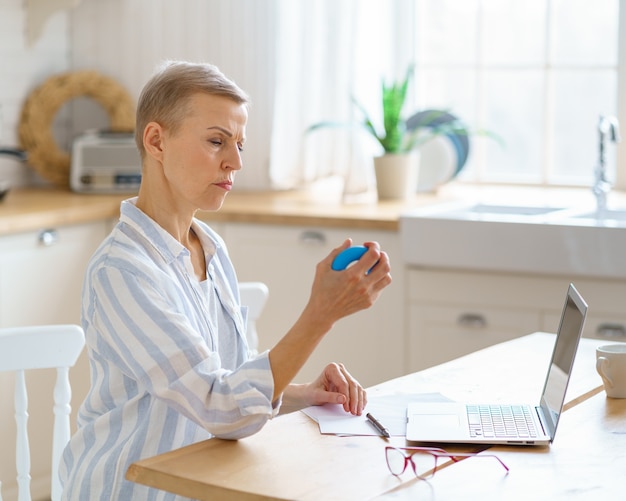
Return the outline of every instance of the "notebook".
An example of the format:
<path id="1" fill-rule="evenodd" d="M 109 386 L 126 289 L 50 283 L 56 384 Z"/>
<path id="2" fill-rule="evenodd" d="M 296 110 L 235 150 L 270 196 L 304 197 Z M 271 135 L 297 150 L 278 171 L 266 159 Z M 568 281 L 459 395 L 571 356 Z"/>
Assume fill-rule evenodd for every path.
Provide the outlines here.
<path id="1" fill-rule="evenodd" d="M 482 404 L 447 402 L 436 403 L 412 402 L 408 404 L 406 439 L 411 442 L 537 445 L 548 445 L 553 441 L 562 409 L 579 341 L 582 334 L 587 312 L 587 304 L 571 283 L 568 288 L 552 355 L 539 404 L 508 404 L 504 403 Z M 521 434 L 513 435 L 513 428 L 521 427 Z M 495 418 L 495 423 L 488 423 Z"/>

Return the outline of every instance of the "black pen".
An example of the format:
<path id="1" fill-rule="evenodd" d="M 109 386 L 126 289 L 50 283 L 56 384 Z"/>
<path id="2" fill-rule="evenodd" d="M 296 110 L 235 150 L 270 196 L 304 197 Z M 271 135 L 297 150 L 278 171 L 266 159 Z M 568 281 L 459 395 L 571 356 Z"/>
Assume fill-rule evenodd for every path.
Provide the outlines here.
<path id="1" fill-rule="evenodd" d="M 374 417 L 369 413 L 367 413 L 366 416 L 369 421 L 383 437 L 387 438 L 391 438 L 388 430 Z"/>

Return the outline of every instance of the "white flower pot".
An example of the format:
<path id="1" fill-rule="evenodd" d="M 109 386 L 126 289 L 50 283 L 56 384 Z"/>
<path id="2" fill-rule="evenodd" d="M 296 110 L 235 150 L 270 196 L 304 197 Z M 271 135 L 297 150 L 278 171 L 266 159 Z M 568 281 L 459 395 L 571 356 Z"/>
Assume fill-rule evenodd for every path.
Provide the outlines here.
<path id="1" fill-rule="evenodd" d="M 419 162 L 420 156 L 419 151 L 415 150 L 410 152 L 402 154 L 386 154 L 382 156 L 374 158 L 374 164 L 376 179 L 378 196 L 379 200 L 404 200 L 414 196 L 417 189 L 417 183 L 419 168 Z"/>

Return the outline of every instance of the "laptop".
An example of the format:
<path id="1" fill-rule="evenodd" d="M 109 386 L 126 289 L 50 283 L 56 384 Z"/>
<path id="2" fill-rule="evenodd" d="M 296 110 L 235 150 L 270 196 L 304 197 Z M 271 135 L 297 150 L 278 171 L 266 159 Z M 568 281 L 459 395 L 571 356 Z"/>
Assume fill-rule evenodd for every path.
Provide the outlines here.
<path id="1" fill-rule="evenodd" d="M 479 444 L 547 445 L 553 442 L 562 409 L 578 345 L 582 334 L 587 312 L 587 304 L 571 283 L 568 288 L 554 347 L 543 390 L 539 404 L 482 404 L 447 402 L 438 403 L 420 402 L 409 403 L 407 411 L 407 421 L 406 440 L 413 442 Z"/>

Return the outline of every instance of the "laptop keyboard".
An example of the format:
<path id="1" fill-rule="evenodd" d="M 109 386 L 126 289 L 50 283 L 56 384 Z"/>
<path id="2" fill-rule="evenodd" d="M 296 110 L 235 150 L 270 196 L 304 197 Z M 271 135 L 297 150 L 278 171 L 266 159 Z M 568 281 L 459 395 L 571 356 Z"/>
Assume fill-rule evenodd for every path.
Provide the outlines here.
<path id="1" fill-rule="evenodd" d="M 467 412 L 470 434 L 473 437 L 498 438 L 536 438 L 537 434 L 531 414 L 532 410 L 527 406 L 517 405 L 467 405 Z"/>

